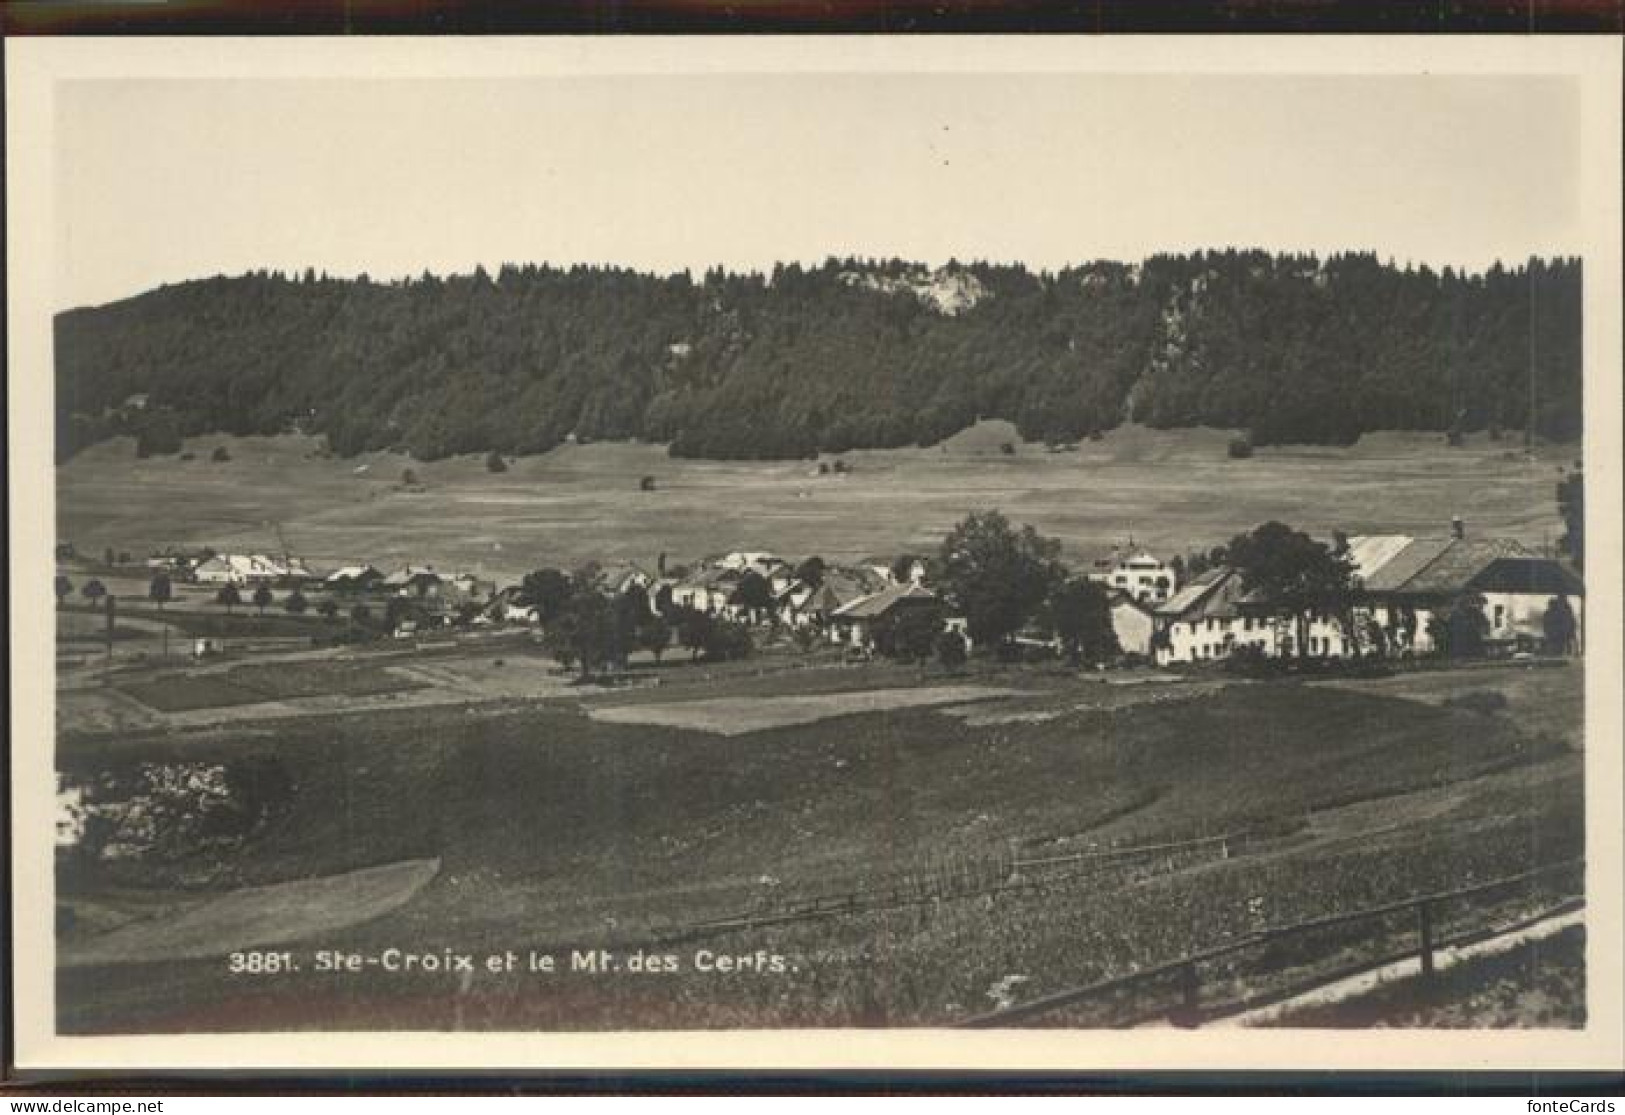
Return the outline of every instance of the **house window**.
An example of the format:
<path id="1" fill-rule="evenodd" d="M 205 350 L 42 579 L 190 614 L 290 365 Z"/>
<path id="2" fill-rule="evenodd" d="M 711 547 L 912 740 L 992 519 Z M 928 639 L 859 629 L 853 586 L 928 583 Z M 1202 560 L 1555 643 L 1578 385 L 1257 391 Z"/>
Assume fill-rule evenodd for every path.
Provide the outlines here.
<path id="1" fill-rule="evenodd" d="M 1492 627 L 1499 629 L 1504 626 L 1505 616 L 1506 610 L 1504 605 L 1498 604 L 1494 606 Z"/>

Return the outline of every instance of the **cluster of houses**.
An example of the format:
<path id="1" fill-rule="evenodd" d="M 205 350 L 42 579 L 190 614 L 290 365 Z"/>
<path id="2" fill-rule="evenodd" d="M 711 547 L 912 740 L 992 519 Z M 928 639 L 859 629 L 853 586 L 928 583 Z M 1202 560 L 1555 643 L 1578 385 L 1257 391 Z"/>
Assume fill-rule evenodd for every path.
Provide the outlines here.
<path id="1" fill-rule="evenodd" d="M 1116 639 L 1124 655 L 1163 665 L 1220 661 L 1246 648 L 1268 657 L 1301 656 L 1332 658 L 1371 654 L 1420 655 L 1435 650 L 1432 621 L 1469 593 L 1483 599 L 1487 646 L 1518 651 L 1540 645 L 1547 609 L 1561 597 L 1575 616 L 1574 651 L 1580 646 L 1584 586 L 1564 564 L 1505 539 L 1471 538 L 1457 519 L 1442 536 L 1367 535 L 1340 542 L 1353 570 L 1354 608 L 1342 616 L 1318 615 L 1290 623 L 1233 568 L 1222 564 L 1184 580 L 1179 563 L 1163 560 L 1132 541 L 1104 552 L 1087 564 L 1083 574 L 1106 589 Z M 641 592 L 652 609 L 685 608 L 715 616 L 812 632 L 831 643 L 869 650 L 879 625 L 909 609 L 929 609 L 948 629 L 969 635 L 929 584 L 927 565 L 820 564 L 816 574 L 765 551 L 738 551 L 706 558 L 690 569 L 667 571 L 663 556 L 654 572 L 627 560 L 596 566 L 596 583 L 607 596 Z M 518 584 L 503 588 L 472 573 L 440 573 L 431 566 L 408 565 L 386 573 L 370 565 L 348 565 L 318 576 L 297 559 L 256 554 L 211 554 L 197 559 L 165 554 L 149 563 L 167 567 L 190 560 L 182 575 L 200 584 L 297 586 L 370 599 L 405 596 L 415 604 L 398 634 L 456 621 L 478 625 L 538 623 L 538 613 Z M 1029 631 L 1020 641 L 1041 643 L 1050 637 Z"/>
<path id="2" fill-rule="evenodd" d="M 1353 570 L 1353 606 L 1348 616 L 1314 615 L 1302 623 L 1283 622 L 1272 602 L 1246 589 L 1239 571 L 1225 565 L 1208 570 L 1150 609 L 1152 658 L 1160 664 L 1222 660 L 1247 647 L 1267 657 L 1302 655 L 1335 658 L 1380 654 L 1404 656 L 1435 652 L 1433 619 L 1446 615 L 1464 597 L 1482 598 L 1487 649 L 1512 653 L 1543 647 L 1547 611 L 1561 598 L 1574 616 L 1573 641 L 1564 651 L 1577 652 L 1583 645 L 1583 583 L 1564 564 L 1508 539 L 1469 537 L 1460 519 L 1443 536 L 1371 535 L 1348 538 L 1346 555 Z"/>

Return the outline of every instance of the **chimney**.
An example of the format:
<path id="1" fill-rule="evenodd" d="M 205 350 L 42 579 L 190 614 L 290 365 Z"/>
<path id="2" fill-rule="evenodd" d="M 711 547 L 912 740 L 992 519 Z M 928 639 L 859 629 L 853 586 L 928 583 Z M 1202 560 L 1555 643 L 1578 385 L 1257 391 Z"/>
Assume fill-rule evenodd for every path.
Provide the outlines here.
<path id="1" fill-rule="evenodd" d="M 1453 516 L 1451 520 L 1451 535 L 1453 539 L 1458 540 L 1463 539 L 1465 534 L 1465 529 L 1463 521 L 1460 516 Z"/>

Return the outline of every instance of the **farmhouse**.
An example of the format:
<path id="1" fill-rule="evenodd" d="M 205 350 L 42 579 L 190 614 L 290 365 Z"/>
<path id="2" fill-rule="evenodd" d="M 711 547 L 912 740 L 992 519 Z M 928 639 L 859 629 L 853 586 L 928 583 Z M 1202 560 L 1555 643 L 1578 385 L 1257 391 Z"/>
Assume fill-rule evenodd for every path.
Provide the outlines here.
<path id="1" fill-rule="evenodd" d="M 1483 600 L 1487 648 L 1495 653 L 1531 649 L 1544 645 L 1547 610 L 1560 598 L 1574 618 L 1573 635 L 1566 646 L 1547 649 L 1566 654 L 1583 646 L 1583 585 L 1577 576 L 1555 559 L 1532 554 L 1514 539 L 1469 539 L 1458 522 L 1447 537 L 1423 538 L 1401 535 L 1358 536 L 1348 539 L 1346 553 L 1353 569 L 1352 603 L 1345 621 L 1325 614 L 1308 616 L 1304 654 L 1320 658 L 1370 654 L 1407 656 L 1435 651 L 1434 625 L 1464 597 Z M 1202 574 L 1154 610 L 1153 652 L 1158 664 L 1217 660 L 1247 645 L 1270 657 L 1297 654 L 1298 625 L 1257 594 L 1243 591 L 1239 572 L 1224 566 Z"/>
<path id="2" fill-rule="evenodd" d="M 1544 614 L 1554 599 L 1562 596 L 1575 616 L 1577 646 L 1582 624 L 1584 591 L 1580 579 L 1555 559 L 1532 554 L 1515 540 L 1468 538 L 1458 521 L 1449 536 L 1428 538 L 1393 535 L 1350 538 L 1349 549 L 1362 608 L 1378 641 L 1391 653 L 1425 653 L 1435 649 L 1429 622 L 1446 611 L 1462 596 L 1472 594 L 1483 597 L 1489 644 L 1495 649 L 1528 649 L 1542 642 Z"/>
<path id="3" fill-rule="evenodd" d="M 1155 607 L 1152 646 L 1157 664 L 1221 660 L 1241 647 L 1252 647 L 1265 656 L 1290 656 L 1296 652 L 1297 624 L 1273 612 L 1266 599 L 1245 590 L 1240 572 L 1223 565 L 1198 576 L 1168 600 Z M 1306 654 L 1322 657 L 1341 657 L 1350 650 L 1342 625 L 1331 616 L 1316 615 L 1308 618 Z"/>
<path id="4" fill-rule="evenodd" d="M 395 595 L 422 598 L 438 595 L 441 590 L 442 578 L 431 566 L 417 566 L 407 565 L 390 573 L 379 583 L 381 588 Z"/>
<path id="5" fill-rule="evenodd" d="M 794 627 L 818 626 L 828 627 L 832 619 L 840 609 L 878 591 L 883 586 L 873 575 L 863 576 L 855 572 L 838 569 L 828 569 L 819 585 L 815 587 L 799 584 L 781 597 L 780 616 L 782 622 Z"/>
<path id="6" fill-rule="evenodd" d="M 1172 567 L 1143 548 L 1130 542 L 1093 559 L 1086 574 L 1088 579 L 1126 594 L 1136 600 L 1160 603 L 1168 599 L 1178 588 L 1177 574 Z"/>
<path id="7" fill-rule="evenodd" d="M 703 568 L 675 585 L 671 590 L 671 600 L 675 605 L 713 615 L 726 613 L 742 575 L 738 569 L 712 566 Z"/>
<path id="8" fill-rule="evenodd" d="M 936 594 L 920 585 L 910 583 L 891 586 L 853 601 L 837 609 L 830 617 L 830 635 L 832 641 L 866 649 L 873 644 L 876 626 L 887 618 L 912 608 L 939 610 L 942 604 Z"/>
<path id="9" fill-rule="evenodd" d="M 289 572 L 287 566 L 261 554 L 222 554 L 210 558 L 199 564 L 192 573 L 197 583 L 211 585 L 269 583 L 286 578 Z"/>
<path id="10" fill-rule="evenodd" d="M 1583 586 L 1578 577 L 1559 563 L 1546 558 L 1504 557 L 1496 559 L 1468 582 L 1468 590 L 1483 596 L 1489 627 L 1488 640 L 1515 649 L 1524 649 L 1542 645 L 1546 640 L 1545 621 L 1547 612 L 1556 598 L 1563 598 L 1575 618 L 1573 641 L 1568 646 L 1543 648 L 1550 653 L 1576 653 L 1583 649 Z"/>
<path id="11" fill-rule="evenodd" d="M 330 573 L 324 580 L 325 587 L 331 591 L 344 592 L 358 592 L 375 588 L 384 578 L 384 573 L 369 564 L 344 566 Z"/>

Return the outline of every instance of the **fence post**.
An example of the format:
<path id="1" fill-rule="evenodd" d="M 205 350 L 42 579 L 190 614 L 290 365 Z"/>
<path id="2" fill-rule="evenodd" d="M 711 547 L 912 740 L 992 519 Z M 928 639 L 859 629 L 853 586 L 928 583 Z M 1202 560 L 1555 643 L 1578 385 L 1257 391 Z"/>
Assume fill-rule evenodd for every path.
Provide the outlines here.
<path id="1" fill-rule="evenodd" d="M 1435 975 L 1434 938 L 1431 903 L 1424 901 L 1417 904 L 1419 932 L 1421 974 L 1423 981 L 1431 983 Z"/>
<path id="2" fill-rule="evenodd" d="M 1180 1004 L 1170 1015 L 1170 1022 L 1176 1026 L 1184 1028 L 1196 1028 L 1199 1023 L 1199 983 L 1195 960 L 1187 960 L 1179 969 Z"/>

